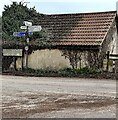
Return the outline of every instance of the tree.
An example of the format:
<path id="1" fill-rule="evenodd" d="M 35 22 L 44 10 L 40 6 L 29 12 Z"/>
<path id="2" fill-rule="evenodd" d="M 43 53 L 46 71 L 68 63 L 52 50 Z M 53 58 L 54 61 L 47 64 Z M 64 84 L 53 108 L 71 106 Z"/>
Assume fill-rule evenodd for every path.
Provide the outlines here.
<path id="1" fill-rule="evenodd" d="M 71 66 L 72 66 L 73 69 L 77 69 L 78 67 L 78 62 L 82 63 L 81 62 L 81 60 L 82 52 L 77 50 L 71 49 L 65 49 L 67 50 L 62 50 L 62 54 L 63 52 L 62 56 L 65 56 L 65 58 L 68 58 Z M 81 63 L 80 66 L 81 68 Z"/>
<path id="2" fill-rule="evenodd" d="M 21 31 L 20 28 L 20 26 L 22 26 L 24 21 L 29 21 L 33 23 L 33 24 L 37 23 L 40 18 L 40 17 L 44 17 L 44 15 L 39 13 L 35 10 L 35 7 L 31 8 L 28 8 L 26 4 L 25 7 L 21 2 L 17 3 L 18 2 L 14 2 L 10 5 L 5 5 L 4 7 L 4 11 L 2 17 L 2 40 L 5 41 L 14 41 L 12 42 L 16 43 L 16 39 L 25 42 L 27 41 L 24 41 L 24 38 L 18 37 L 17 38 L 13 36 L 13 32 L 17 32 Z M 41 41 L 40 40 L 44 42 L 39 42 L 37 43 L 41 45 L 45 43 L 45 41 L 43 40 L 47 40 L 48 39 L 42 39 L 48 37 L 47 36 L 43 34 L 47 33 L 43 30 L 43 31 L 35 33 L 34 35 L 30 36 L 29 35 L 31 41 L 32 40 L 37 40 Z M 7 58 L 3 56 L 3 65 L 5 69 L 9 68 L 9 67 L 13 60 L 13 57 L 9 58 Z M 11 44 L 10 44 L 11 46 L 13 45 Z"/>
<path id="3" fill-rule="evenodd" d="M 89 67 L 92 68 L 99 68 L 99 55 L 97 51 L 94 51 L 90 50 L 89 52 L 88 50 L 87 58 L 89 59 L 87 59 Z"/>
<path id="4" fill-rule="evenodd" d="M 78 67 L 78 62 L 79 64 L 80 70 L 82 66 L 82 63 L 81 65 L 82 59 L 83 59 L 85 63 L 85 66 L 91 68 L 95 68 L 93 69 L 99 68 L 99 60 L 100 62 L 99 57 L 98 51 L 94 51 L 90 50 L 91 51 L 85 51 L 73 49 L 66 49 L 62 50 L 62 56 L 65 56 L 65 58 L 68 58 L 71 66 L 72 66 L 73 69 L 77 69 Z"/>
<path id="5" fill-rule="evenodd" d="M 21 31 L 20 28 L 20 27 L 23 23 L 23 21 L 26 21 L 24 20 L 28 21 L 28 20 L 32 22 L 33 24 L 37 22 L 37 20 L 41 17 L 45 15 L 38 13 L 35 9 L 35 7 L 31 8 L 28 8 L 26 4 L 25 7 L 21 2 L 17 3 L 18 2 L 14 2 L 10 5 L 6 5 L 4 6 L 4 10 L 2 18 L 2 28 L 3 40 L 14 40 L 15 38 L 13 36 L 13 32 L 16 32 Z"/>

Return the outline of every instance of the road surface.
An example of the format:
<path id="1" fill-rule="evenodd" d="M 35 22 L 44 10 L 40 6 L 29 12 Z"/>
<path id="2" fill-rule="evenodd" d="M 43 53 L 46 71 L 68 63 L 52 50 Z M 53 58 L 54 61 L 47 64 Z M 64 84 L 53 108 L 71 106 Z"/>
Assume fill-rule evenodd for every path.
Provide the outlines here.
<path id="1" fill-rule="evenodd" d="M 3 118 L 8 118 L 12 117 L 19 118 L 26 118 L 24 117 L 33 118 L 42 118 L 46 117 L 53 118 L 85 118 L 104 118 L 106 117 L 111 118 L 115 118 L 116 116 L 116 104 L 115 100 L 116 96 L 116 82 L 115 80 L 105 79 L 101 80 L 97 79 L 68 78 L 50 77 L 29 77 L 7 76 L 3 75 L 5 76 L 0 76 L 0 78 L 2 81 L 2 99 L 3 97 L 2 112 Z"/>

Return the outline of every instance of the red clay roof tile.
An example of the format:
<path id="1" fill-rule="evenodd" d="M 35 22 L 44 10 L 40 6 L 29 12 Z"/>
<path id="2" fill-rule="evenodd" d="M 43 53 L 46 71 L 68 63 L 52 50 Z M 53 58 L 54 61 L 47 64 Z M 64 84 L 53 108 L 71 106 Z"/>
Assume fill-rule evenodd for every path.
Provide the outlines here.
<path id="1" fill-rule="evenodd" d="M 39 23 L 42 27 L 43 28 L 47 29 L 47 31 L 51 34 L 50 39 L 51 42 L 55 45 L 101 45 L 104 40 L 105 36 L 107 33 L 116 16 L 116 11 L 109 11 L 111 12 L 107 12 L 89 13 L 71 14 L 64 14 L 52 15 L 48 15 L 44 18 L 40 19 L 38 25 Z"/>

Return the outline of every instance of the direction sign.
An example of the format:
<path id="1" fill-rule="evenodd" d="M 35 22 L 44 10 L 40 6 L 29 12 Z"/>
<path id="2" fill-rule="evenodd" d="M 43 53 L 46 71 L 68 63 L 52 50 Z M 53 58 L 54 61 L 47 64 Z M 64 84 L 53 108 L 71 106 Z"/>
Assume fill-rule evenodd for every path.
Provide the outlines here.
<path id="1" fill-rule="evenodd" d="M 28 30 L 31 32 L 36 32 L 41 31 L 42 27 L 41 29 L 41 26 L 28 26 Z M 21 26 L 20 29 L 22 29 L 26 30 L 27 28 L 27 26 Z"/>
<path id="2" fill-rule="evenodd" d="M 14 31 L 13 36 L 17 37 L 18 35 L 19 37 L 27 35 L 26 34 L 26 32 L 15 32 Z M 32 35 L 34 33 L 32 32 L 28 32 L 29 35 Z"/>
<path id="3" fill-rule="evenodd" d="M 22 29 L 26 30 L 27 28 L 27 26 L 21 26 L 20 29 Z"/>
<path id="4" fill-rule="evenodd" d="M 32 22 L 24 21 L 25 26 L 32 26 Z"/>
<path id="5" fill-rule="evenodd" d="M 18 57 L 22 56 L 22 49 L 3 49 L 3 56 L 20 56 Z"/>
<path id="6" fill-rule="evenodd" d="M 40 26 L 29 26 L 28 29 L 30 32 L 36 32 L 41 31 L 42 27 Z"/>

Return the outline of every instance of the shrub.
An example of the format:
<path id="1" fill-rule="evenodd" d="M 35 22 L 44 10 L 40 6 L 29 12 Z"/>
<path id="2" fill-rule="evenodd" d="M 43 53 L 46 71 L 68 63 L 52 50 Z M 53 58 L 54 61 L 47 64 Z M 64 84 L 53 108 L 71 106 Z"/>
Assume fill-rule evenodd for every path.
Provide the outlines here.
<path id="1" fill-rule="evenodd" d="M 32 74 L 38 76 L 46 76 L 44 77 L 49 76 L 58 76 L 62 77 L 60 76 L 65 77 L 72 77 L 82 75 L 95 75 L 100 73 L 102 72 L 98 69 L 85 67 L 84 68 L 78 69 L 67 68 L 58 70 L 44 69 L 39 69 L 35 70 L 30 68 L 26 69 L 24 69 L 24 72 L 27 73 Z"/>
<path id="2" fill-rule="evenodd" d="M 70 77 L 76 75 L 77 75 L 77 71 L 74 69 L 70 68 L 66 68 L 64 69 L 60 69 L 58 72 L 59 75 L 62 76 L 66 76 Z"/>
<path id="3" fill-rule="evenodd" d="M 97 74 L 102 72 L 98 69 L 85 67 L 78 70 L 79 75 L 80 74 L 88 74 L 86 75 L 91 74 Z"/>

